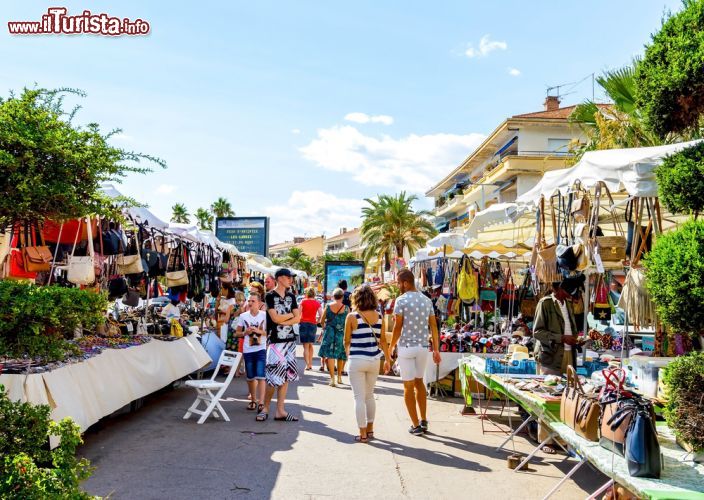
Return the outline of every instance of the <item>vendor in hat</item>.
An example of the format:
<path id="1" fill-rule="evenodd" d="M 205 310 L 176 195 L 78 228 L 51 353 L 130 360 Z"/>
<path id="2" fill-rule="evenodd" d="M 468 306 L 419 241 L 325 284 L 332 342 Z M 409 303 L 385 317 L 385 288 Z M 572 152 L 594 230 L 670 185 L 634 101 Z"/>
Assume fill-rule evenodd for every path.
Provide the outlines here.
<path id="1" fill-rule="evenodd" d="M 578 331 L 573 310 L 572 298 L 577 295 L 584 282 L 584 275 L 566 278 L 559 282 L 554 282 L 552 286 L 553 290 L 551 294 L 541 299 L 537 306 L 533 329 L 533 334 L 536 341 L 534 352 L 536 361 L 539 365 L 540 374 L 547 375 L 562 375 L 566 373 L 568 365 L 575 366 L 575 352 L 574 347 L 578 344 L 577 335 Z"/>

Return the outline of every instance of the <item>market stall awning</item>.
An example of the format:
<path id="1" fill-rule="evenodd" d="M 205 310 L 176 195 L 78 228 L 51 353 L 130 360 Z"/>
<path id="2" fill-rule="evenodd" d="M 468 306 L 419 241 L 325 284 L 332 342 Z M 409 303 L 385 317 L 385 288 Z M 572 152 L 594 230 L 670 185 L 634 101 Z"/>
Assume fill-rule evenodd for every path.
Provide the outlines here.
<path id="1" fill-rule="evenodd" d="M 532 189 L 517 198 L 517 202 L 523 204 L 536 204 L 542 196 L 549 197 L 557 191 L 566 192 L 576 181 L 580 181 L 583 187 L 590 188 L 602 180 L 612 192 L 625 190 L 630 196 L 653 197 L 658 195 L 654 170 L 665 157 L 698 143 L 699 140 L 660 146 L 592 151 L 585 153 L 581 160 L 571 168 L 545 173 L 542 180 Z"/>
<path id="2" fill-rule="evenodd" d="M 433 238 L 427 242 L 427 247 L 441 249 L 444 247 L 451 247 L 455 249 L 459 249 L 463 248 L 465 240 L 464 236 L 460 234 L 456 233 L 448 232 L 443 232 L 445 233 L 440 233 Z"/>
<path id="3" fill-rule="evenodd" d="M 169 225 L 147 209 L 143 207 L 131 207 L 126 209 L 127 213 L 138 222 L 144 223 L 146 222 L 151 227 L 159 229 L 166 229 Z M 123 195 L 111 184 L 104 184 L 100 189 L 108 196 L 112 198 L 117 198 Z"/>

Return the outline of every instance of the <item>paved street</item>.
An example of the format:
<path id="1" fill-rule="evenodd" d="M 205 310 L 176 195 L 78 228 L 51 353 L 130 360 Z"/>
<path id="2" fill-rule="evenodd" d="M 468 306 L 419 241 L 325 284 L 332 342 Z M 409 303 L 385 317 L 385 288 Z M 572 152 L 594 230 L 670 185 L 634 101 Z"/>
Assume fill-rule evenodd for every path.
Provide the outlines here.
<path id="1" fill-rule="evenodd" d="M 560 470 L 568 471 L 574 461 L 540 455 L 528 473 L 514 473 L 505 466 L 507 453 L 494 451 L 502 439 L 500 434 L 482 434 L 478 417 L 460 416 L 460 399 L 443 402 L 430 401 L 429 413 L 431 433 L 423 437 L 410 436 L 406 431 L 409 424 L 403 404 L 401 382 L 398 378 L 382 377 L 377 390 L 378 398 L 376 429 L 377 440 L 368 445 L 352 443 L 355 427 L 351 389 L 327 387 L 327 376 L 316 371 L 306 373 L 300 382 L 290 388 L 288 410 L 302 418 L 298 423 L 254 422 L 254 413 L 245 409 L 246 384 L 242 378 L 235 378 L 227 395 L 236 400 L 224 403 L 232 421 L 227 423 L 211 419 L 202 425 L 180 419 L 196 393 L 183 387 L 152 397 L 136 412 L 109 419 L 86 435 L 86 444 L 80 451 L 97 469 L 84 486 L 89 492 L 117 499 L 185 499 L 268 498 L 305 499 L 328 498 L 472 498 L 515 499 L 541 498 L 559 479 Z M 602 476 L 585 467 L 553 498 L 582 498 L 604 481 Z M 524 437 L 516 440 L 516 449 L 526 453 L 531 448 Z"/>

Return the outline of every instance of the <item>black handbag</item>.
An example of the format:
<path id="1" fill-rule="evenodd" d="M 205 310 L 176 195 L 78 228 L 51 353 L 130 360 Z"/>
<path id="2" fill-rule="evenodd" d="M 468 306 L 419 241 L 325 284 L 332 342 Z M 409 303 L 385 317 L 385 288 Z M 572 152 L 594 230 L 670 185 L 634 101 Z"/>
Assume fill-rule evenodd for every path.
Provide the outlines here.
<path id="1" fill-rule="evenodd" d="M 121 233 L 118 229 L 108 227 L 99 234 L 94 243 L 94 247 L 100 247 L 103 255 L 117 255 L 123 253 L 125 250 Z"/>
<path id="2" fill-rule="evenodd" d="M 114 299 L 124 295 L 129 291 L 128 287 L 127 282 L 124 277 L 120 276 L 115 276 L 109 280 L 108 285 L 108 293 L 110 299 Z"/>

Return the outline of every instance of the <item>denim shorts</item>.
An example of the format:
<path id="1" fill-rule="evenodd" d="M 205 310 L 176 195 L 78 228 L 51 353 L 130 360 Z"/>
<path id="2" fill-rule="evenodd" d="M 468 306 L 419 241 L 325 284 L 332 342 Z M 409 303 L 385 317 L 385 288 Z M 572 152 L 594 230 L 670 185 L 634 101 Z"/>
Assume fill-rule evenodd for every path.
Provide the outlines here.
<path id="1" fill-rule="evenodd" d="M 301 322 L 299 325 L 299 334 L 301 343 L 314 343 L 317 332 L 317 325 L 313 323 Z"/>
<path id="2" fill-rule="evenodd" d="M 264 380 L 266 377 L 265 370 L 267 349 L 262 349 L 257 351 L 248 353 L 244 353 L 244 358 L 247 380 Z"/>

